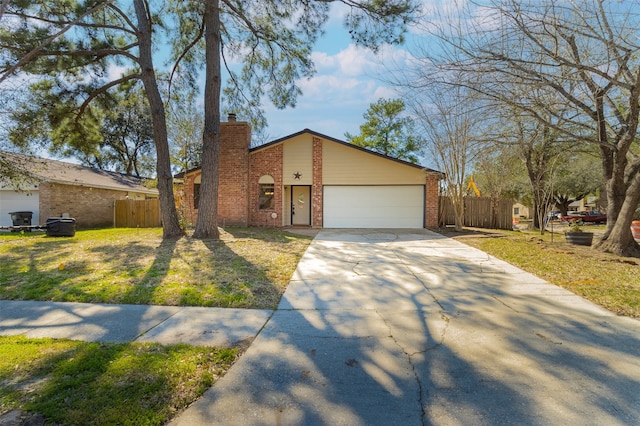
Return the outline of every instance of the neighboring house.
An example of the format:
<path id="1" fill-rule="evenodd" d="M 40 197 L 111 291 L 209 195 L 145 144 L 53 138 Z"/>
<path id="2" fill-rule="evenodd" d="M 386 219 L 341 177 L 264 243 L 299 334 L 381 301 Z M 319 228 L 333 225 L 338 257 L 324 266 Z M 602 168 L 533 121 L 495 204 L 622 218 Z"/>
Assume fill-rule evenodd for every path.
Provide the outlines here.
<path id="1" fill-rule="evenodd" d="M 530 214 L 529 207 L 526 206 L 521 203 L 515 203 L 513 206 L 513 218 L 518 218 L 530 219 Z"/>
<path id="2" fill-rule="evenodd" d="M 219 226 L 305 226 L 331 228 L 411 228 L 438 227 L 438 181 L 444 176 L 441 172 L 379 154 L 307 129 L 291 135 L 257 147 L 250 148 L 251 131 L 248 123 L 237 122 L 230 116 L 230 122 L 221 123 L 221 133 L 218 210 Z M 201 169 L 194 169 L 176 176 L 184 181 L 183 192 L 178 198 L 184 200 L 187 218 L 194 222 L 197 218 L 201 177 Z"/>
<path id="3" fill-rule="evenodd" d="M 592 196 L 587 196 L 582 199 L 572 202 L 569 206 L 569 211 L 585 211 L 594 210 L 598 209 L 598 205 L 600 201 L 598 197 Z"/>
<path id="4" fill-rule="evenodd" d="M 114 226 L 114 205 L 116 200 L 158 198 L 158 190 L 144 187 L 143 179 L 121 174 L 54 160 L 31 157 L 15 153 L 1 152 L 6 159 L 14 159 L 29 171 L 39 181 L 19 191 L 8 182 L 4 182 L 0 178 L 0 226 L 7 226 L 12 224 L 10 212 L 21 211 L 33 211 L 32 225 L 45 224 L 48 217 L 66 216 L 75 218 L 77 226 L 81 228 Z"/>

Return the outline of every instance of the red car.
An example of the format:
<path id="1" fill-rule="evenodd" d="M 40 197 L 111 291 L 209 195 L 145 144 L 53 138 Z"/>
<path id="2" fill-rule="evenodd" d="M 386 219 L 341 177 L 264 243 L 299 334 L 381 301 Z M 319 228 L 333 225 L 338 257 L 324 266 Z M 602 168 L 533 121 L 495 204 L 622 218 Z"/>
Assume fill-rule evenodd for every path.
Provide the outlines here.
<path id="1" fill-rule="evenodd" d="M 607 215 L 601 212 L 596 210 L 588 211 L 577 212 L 577 214 L 571 214 L 566 216 L 562 216 L 561 221 L 578 221 L 594 223 L 606 223 L 607 219 Z"/>

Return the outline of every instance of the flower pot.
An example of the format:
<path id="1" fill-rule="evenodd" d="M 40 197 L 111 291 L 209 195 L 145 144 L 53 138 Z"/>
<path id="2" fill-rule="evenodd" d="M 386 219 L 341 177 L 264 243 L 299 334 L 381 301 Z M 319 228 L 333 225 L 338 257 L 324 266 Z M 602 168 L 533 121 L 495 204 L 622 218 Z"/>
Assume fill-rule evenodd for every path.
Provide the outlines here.
<path id="1" fill-rule="evenodd" d="M 634 239 L 639 240 L 640 240 L 640 221 L 632 221 L 631 225 L 631 229 L 633 236 Z"/>
<path id="2" fill-rule="evenodd" d="M 565 238 L 568 243 L 574 244 L 578 245 L 591 246 L 593 239 L 594 234 L 590 232 L 565 232 Z"/>

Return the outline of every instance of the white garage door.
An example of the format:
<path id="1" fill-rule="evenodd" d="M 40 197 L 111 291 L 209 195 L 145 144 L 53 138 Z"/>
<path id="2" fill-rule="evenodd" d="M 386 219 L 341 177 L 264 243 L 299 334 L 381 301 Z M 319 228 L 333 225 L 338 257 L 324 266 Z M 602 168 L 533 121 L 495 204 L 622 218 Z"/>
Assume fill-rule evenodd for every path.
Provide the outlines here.
<path id="1" fill-rule="evenodd" d="M 26 193 L 0 189 L 0 226 L 12 226 L 12 221 L 9 212 L 22 211 L 30 211 L 33 213 L 32 220 L 32 225 L 37 225 L 39 218 L 38 214 L 39 206 L 39 195 L 38 191 L 33 191 L 27 195 Z"/>
<path id="2" fill-rule="evenodd" d="M 328 228 L 422 228 L 424 221 L 424 185 L 408 185 L 406 186 L 324 186 L 323 203 L 323 227 Z"/>

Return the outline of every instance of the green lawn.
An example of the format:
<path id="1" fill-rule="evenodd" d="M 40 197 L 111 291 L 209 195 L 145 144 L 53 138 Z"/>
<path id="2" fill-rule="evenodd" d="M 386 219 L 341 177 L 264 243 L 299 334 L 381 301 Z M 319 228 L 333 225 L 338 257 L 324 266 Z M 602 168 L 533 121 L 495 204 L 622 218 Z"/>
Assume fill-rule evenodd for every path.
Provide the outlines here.
<path id="1" fill-rule="evenodd" d="M 0 336 L 0 414 L 18 409 L 25 418 L 36 415 L 44 417 L 48 424 L 71 425 L 160 425 L 165 423 L 201 395 L 231 366 L 239 352 L 237 348 L 215 348 L 134 343 L 118 344 L 88 343 L 68 340 L 32 339 L 18 336 L 10 337 Z"/>
<path id="2" fill-rule="evenodd" d="M 600 252 L 589 247 L 573 245 L 566 243 L 562 234 L 546 233 L 542 236 L 538 232 L 528 231 L 514 232 L 508 231 L 472 232 L 457 236 L 452 233 L 448 234 L 465 243 L 474 246 L 552 283 L 565 288 L 602 306 L 619 315 L 640 318 L 640 259 L 620 257 Z M 593 227 L 588 230 L 597 230 L 601 228 Z"/>
<path id="3" fill-rule="evenodd" d="M 272 309 L 276 307 L 297 264 L 312 238 L 267 228 L 250 229 L 230 228 L 222 232 L 221 241 L 195 240 L 187 237 L 163 242 L 160 229 L 111 229 L 78 231 L 74 237 L 48 238 L 41 233 L 0 233 L 0 299 L 234 307 Z M 103 424 L 162 425 L 191 403 L 228 370 L 243 348 L 218 348 L 134 343 L 106 344 L 46 339 L 30 339 L 18 336 L 0 336 L 0 416 L 12 410 L 25 420 L 37 415 L 52 424 L 69 425 Z"/>
<path id="4" fill-rule="evenodd" d="M 291 275 L 312 238 L 265 228 L 246 229 L 228 229 L 222 232 L 221 241 L 197 240 L 186 237 L 176 240 L 162 241 L 160 229 L 111 229 L 78 231 L 75 237 L 48 238 L 40 233 L 0 233 L 0 299 L 7 299 L 166 305 L 206 306 L 275 309 Z"/>

